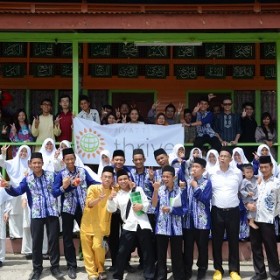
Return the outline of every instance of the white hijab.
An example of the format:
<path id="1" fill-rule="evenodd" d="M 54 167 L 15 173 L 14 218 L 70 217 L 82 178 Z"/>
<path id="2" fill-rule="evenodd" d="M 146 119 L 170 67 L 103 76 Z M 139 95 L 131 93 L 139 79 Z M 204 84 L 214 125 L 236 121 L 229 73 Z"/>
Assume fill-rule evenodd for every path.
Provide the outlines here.
<path id="1" fill-rule="evenodd" d="M 13 159 L 5 161 L 5 166 L 7 173 L 9 176 L 11 184 L 13 187 L 17 187 L 24 177 L 28 171 L 29 169 L 28 162 L 30 159 L 31 154 L 31 150 L 29 146 L 25 145 L 23 145 L 19 147 L 19 148 L 16 155 Z M 24 147 L 27 151 L 27 155 L 25 159 L 20 158 L 20 153 Z"/>
<path id="2" fill-rule="evenodd" d="M 232 161 L 230 163 L 233 167 L 237 167 L 237 163 L 238 164 L 236 160 L 235 162 L 234 155 L 236 153 L 238 153 L 239 154 L 241 158 L 241 162 L 242 164 L 246 164 L 249 163 L 248 159 L 246 157 L 242 148 L 238 147 L 237 147 L 233 149 L 232 154 Z"/>
<path id="3" fill-rule="evenodd" d="M 201 149 L 200 149 L 196 147 L 194 148 L 190 151 L 189 161 L 193 162 L 194 158 L 193 156 L 193 152 L 196 150 L 198 150 L 199 154 L 199 156 L 197 157 L 202 158 L 202 153 Z"/>
<path id="4" fill-rule="evenodd" d="M 273 166 L 273 168 L 272 172 L 274 176 L 275 176 L 279 175 L 276 173 L 278 173 L 277 171 L 278 169 L 276 160 L 274 159 L 270 151 L 270 150 L 269 146 L 265 144 L 261 144 L 260 146 L 259 144 L 257 151 L 257 155 L 260 156 L 262 155 L 261 152 L 263 148 L 266 148 L 268 151 L 268 156 L 270 156 Z"/>
<path id="5" fill-rule="evenodd" d="M 110 161 L 111 156 L 110 155 L 110 151 L 108 150 L 103 150 L 102 152 L 101 150 L 100 156 L 100 160 L 98 170 L 98 177 L 101 178 L 102 172 L 104 167 L 110 165 L 110 162 L 109 164 L 104 162 L 102 159 L 103 154 L 104 155 L 108 157 Z"/>
<path id="6" fill-rule="evenodd" d="M 219 155 L 218 151 L 214 149 L 210 149 L 207 153 L 206 158 L 206 162 L 207 162 L 206 166 L 206 170 L 209 171 L 209 169 L 218 165 L 219 165 L 219 159 L 218 161 Z M 211 153 L 212 154 L 215 156 L 216 160 L 215 164 L 214 164 L 209 161 L 209 157 Z"/>
<path id="7" fill-rule="evenodd" d="M 56 150 L 55 143 L 53 139 L 52 138 L 49 138 L 45 139 L 39 151 L 42 155 L 44 164 L 43 165 L 43 170 L 48 171 L 54 172 L 54 167 L 53 165 L 54 157 Z M 53 144 L 53 150 L 50 152 L 46 150 L 46 145 L 49 141 L 50 142 Z"/>
<path id="8" fill-rule="evenodd" d="M 173 151 L 169 154 L 169 164 L 171 165 L 173 161 L 174 160 L 178 158 L 178 152 L 180 148 L 183 148 L 185 151 L 184 145 L 181 144 L 177 144 L 173 147 Z"/>

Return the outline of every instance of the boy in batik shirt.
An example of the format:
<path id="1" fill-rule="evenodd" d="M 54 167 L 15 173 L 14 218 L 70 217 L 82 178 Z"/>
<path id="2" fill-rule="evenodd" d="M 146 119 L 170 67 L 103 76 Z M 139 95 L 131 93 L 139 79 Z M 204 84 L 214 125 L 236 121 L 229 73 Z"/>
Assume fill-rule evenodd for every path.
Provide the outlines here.
<path id="1" fill-rule="evenodd" d="M 152 206 L 156 208 L 155 212 L 156 220 L 156 231 L 155 229 L 157 249 L 158 265 L 157 279 L 167 279 L 167 267 L 166 265 L 167 249 L 170 240 L 171 250 L 171 260 L 174 280 L 185 280 L 185 276 L 183 264 L 183 259 L 182 248 L 183 244 L 182 217 L 186 211 L 186 189 L 181 190 L 174 179 L 175 175 L 175 169 L 169 165 L 162 168 L 162 183 L 158 182 L 158 181 L 153 184 L 154 190 L 152 201 Z"/>
<path id="2" fill-rule="evenodd" d="M 194 158 L 191 169 L 191 176 L 188 181 L 187 188 L 188 210 L 183 220 L 184 256 L 186 279 L 191 279 L 192 273 L 194 243 L 196 243 L 198 248 L 198 258 L 197 263 L 198 269 L 197 280 L 205 279 L 206 272 L 208 267 L 208 244 L 210 229 L 210 203 L 212 195 L 212 186 L 211 181 L 203 177 L 203 173 L 205 172 L 206 162 L 203 158 Z"/>

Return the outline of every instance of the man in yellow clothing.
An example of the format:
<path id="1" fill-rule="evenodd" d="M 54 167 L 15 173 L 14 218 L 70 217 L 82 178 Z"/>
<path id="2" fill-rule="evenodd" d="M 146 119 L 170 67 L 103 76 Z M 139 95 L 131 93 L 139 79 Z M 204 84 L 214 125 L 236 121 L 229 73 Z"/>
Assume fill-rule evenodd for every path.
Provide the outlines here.
<path id="1" fill-rule="evenodd" d="M 105 256 L 105 249 L 103 245 L 103 240 L 104 236 L 108 236 L 110 232 L 111 213 L 108 212 L 106 206 L 108 198 L 112 190 L 114 179 L 114 174 L 112 166 L 107 166 L 103 169 L 101 178 L 102 184 L 100 185 L 92 185 L 88 188 L 86 202 L 82 218 L 80 230 L 82 248 L 85 267 L 88 274 L 88 280 L 96 280 L 98 279 L 103 280 L 107 278 L 104 268 Z"/>

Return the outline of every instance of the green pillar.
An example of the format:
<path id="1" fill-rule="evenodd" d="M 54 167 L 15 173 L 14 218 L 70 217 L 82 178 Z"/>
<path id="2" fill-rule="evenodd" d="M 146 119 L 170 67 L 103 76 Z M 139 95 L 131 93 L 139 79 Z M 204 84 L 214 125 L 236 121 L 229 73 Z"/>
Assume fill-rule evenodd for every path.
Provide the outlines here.
<path id="1" fill-rule="evenodd" d="M 261 123 L 261 92 L 260 90 L 256 90 L 255 93 L 255 118 L 259 126 Z"/>
<path id="2" fill-rule="evenodd" d="M 277 107 L 276 105 L 277 111 L 277 144 L 278 142 L 277 147 L 278 152 L 277 155 L 277 161 L 280 162 L 280 151 L 279 147 L 280 139 L 280 108 L 280 99 L 278 96 L 280 93 L 280 41 L 277 41 L 276 44 L 276 74 L 277 72 L 276 81 L 277 82 L 276 89 L 276 97 Z"/>
<path id="3" fill-rule="evenodd" d="M 74 41 L 76 42 L 72 42 L 72 72 L 73 78 L 72 78 L 73 104 L 73 111 L 75 115 L 77 115 L 79 111 L 78 105 L 79 99 L 79 59 L 78 42 Z"/>

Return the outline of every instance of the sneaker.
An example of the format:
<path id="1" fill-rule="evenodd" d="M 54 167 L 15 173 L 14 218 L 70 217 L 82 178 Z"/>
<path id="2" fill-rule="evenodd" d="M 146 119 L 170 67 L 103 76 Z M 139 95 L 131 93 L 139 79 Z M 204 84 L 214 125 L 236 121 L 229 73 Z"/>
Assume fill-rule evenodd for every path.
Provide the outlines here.
<path id="1" fill-rule="evenodd" d="M 26 254 L 25 256 L 26 260 L 32 260 L 32 253 L 30 254 Z"/>
<path id="2" fill-rule="evenodd" d="M 262 274 L 257 274 L 253 275 L 250 279 L 251 280 L 262 280 L 267 279 L 267 275 L 266 274 L 260 275 Z"/>
<path id="3" fill-rule="evenodd" d="M 107 275 L 106 272 L 102 272 L 100 273 L 99 274 L 99 280 L 103 280 L 107 279 Z"/>
<path id="4" fill-rule="evenodd" d="M 43 254 L 42 256 L 43 260 L 49 260 L 49 254 Z"/>
<path id="5" fill-rule="evenodd" d="M 241 280 L 241 279 L 240 275 L 236 272 L 232 271 L 230 274 L 231 279 L 234 280 Z"/>
<path id="6" fill-rule="evenodd" d="M 215 271 L 213 275 L 213 280 L 222 280 L 223 276 L 221 272 L 222 271 L 216 270 Z"/>
<path id="7" fill-rule="evenodd" d="M 68 270 L 68 275 L 70 279 L 76 279 L 77 275 L 76 274 L 76 268 L 72 267 L 69 267 Z"/>
<path id="8" fill-rule="evenodd" d="M 59 279 L 63 278 L 64 276 L 64 275 L 60 270 L 58 267 L 53 267 L 55 268 L 51 268 L 51 272 L 54 278 Z"/>
<path id="9" fill-rule="evenodd" d="M 36 271 L 32 272 L 32 274 L 30 276 L 29 280 L 39 280 L 41 275 L 41 272 L 39 271 Z"/>
<path id="10" fill-rule="evenodd" d="M 206 271 L 204 270 L 198 270 L 197 276 L 197 280 L 204 280 L 206 277 Z"/>

